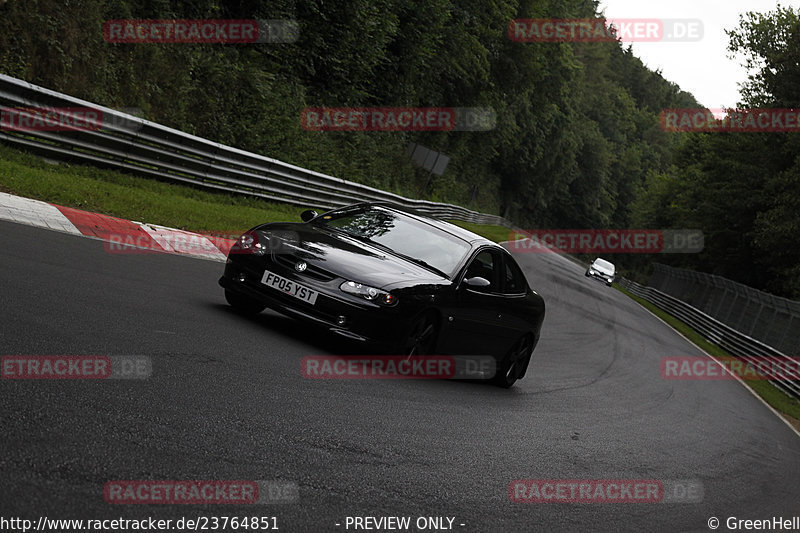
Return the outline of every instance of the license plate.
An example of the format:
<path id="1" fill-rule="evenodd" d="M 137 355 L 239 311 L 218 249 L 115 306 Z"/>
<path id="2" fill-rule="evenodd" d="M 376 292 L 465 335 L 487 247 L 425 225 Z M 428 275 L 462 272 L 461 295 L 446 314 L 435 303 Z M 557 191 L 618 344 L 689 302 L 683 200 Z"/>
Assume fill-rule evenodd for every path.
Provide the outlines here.
<path id="1" fill-rule="evenodd" d="M 299 299 L 313 305 L 317 300 L 318 292 L 269 271 L 265 271 L 261 281 L 264 285 Z"/>

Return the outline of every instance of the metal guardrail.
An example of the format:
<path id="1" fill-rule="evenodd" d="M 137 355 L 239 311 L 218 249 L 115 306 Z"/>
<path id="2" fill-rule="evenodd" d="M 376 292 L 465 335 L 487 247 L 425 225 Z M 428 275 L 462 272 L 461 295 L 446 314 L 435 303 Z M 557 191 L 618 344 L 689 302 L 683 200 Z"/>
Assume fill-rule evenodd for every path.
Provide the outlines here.
<path id="1" fill-rule="evenodd" d="M 761 342 L 735 330 L 692 306 L 680 300 L 651 287 L 645 286 L 623 278 L 618 282 L 623 288 L 655 305 L 688 325 L 694 329 L 709 341 L 722 347 L 738 358 L 755 366 L 760 361 L 766 360 L 770 362 L 787 363 L 796 360 Z M 789 379 L 781 379 L 777 378 L 769 380 L 775 385 L 789 395 L 800 398 L 800 382 Z"/>
<path id="2" fill-rule="evenodd" d="M 514 227 L 511 223 L 500 216 L 480 213 L 455 205 L 408 198 L 371 187 L 302 168 L 270 158 L 217 143 L 121 112 L 101 106 L 0 74 L 0 106 L 11 108 L 91 108 L 102 114 L 102 128 L 76 131 L 16 131 L 0 128 L 0 141 L 50 158 L 101 166 L 134 173 L 142 176 L 192 185 L 214 190 L 249 195 L 283 203 L 328 209 L 365 201 L 389 201 L 437 218 Z"/>
<path id="3" fill-rule="evenodd" d="M 719 276 L 692 270 L 678 268 L 656 263 L 649 285 L 694 307 L 736 330 L 762 342 L 784 353 L 800 353 L 800 302 L 776 296 Z"/>

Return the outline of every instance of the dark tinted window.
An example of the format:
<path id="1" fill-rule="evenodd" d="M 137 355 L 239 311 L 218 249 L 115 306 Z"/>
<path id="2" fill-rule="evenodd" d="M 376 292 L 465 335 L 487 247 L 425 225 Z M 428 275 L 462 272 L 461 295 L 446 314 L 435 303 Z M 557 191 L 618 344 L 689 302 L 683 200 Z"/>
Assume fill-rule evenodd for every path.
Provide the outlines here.
<path id="1" fill-rule="evenodd" d="M 521 294 L 527 292 L 527 285 L 525 277 L 523 273 L 517 264 L 510 257 L 506 257 L 504 263 L 504 283 L 503 292 L 509 294 Z"/>
<path id="2" fill-rule="evenodd" d="M 498 281 L 499 278 L 498 273 L 500 264 L 499 257 L 492 251 L 486 250 L 479 253 L 472 261 L 466 272 L 465 277 L 467 279 L 475 277 L 480 277 L 490 281 L 490 286 L 482 291 L 491 292 L 499 292 Z"/>

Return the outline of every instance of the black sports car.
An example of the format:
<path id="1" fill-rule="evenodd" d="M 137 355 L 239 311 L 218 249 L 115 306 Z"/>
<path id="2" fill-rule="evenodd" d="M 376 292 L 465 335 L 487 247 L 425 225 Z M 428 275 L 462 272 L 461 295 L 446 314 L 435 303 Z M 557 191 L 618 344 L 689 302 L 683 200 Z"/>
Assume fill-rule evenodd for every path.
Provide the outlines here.
<path id="1" fill-rule="evenodd" d="M 538 341 L 545 311 L 544 300 L 530 288 L 522 271 L 510 254 L 500 246 L 460 227 L 387 203 L 361 203 L 320 214 L 309 210 L 300 215 L 304 223 L 271 223 L 258 226 L 243 234 L 230 250 L 223 277 L 219 280 L 229 304 L 244 313 L 257 313 L 268 307 L 288 315 L 310 321 L 344 337 L 373 344 L 384 352 L 414 355 L 492 355 L 498 364 L 494 382 L 507 388 L 525 375 L 533 349 Z"/>

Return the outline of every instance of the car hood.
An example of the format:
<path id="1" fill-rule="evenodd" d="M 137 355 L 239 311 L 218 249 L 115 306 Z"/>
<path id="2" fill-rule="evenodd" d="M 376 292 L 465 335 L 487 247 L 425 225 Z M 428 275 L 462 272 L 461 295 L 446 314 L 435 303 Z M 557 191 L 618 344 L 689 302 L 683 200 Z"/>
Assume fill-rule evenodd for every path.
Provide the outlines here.
<path id="1" fill-rule="evenodd" d="M 281 223 L 274 223 L 261 226 L 257 230 L 259 234 L 272 236 L 271 245 L 279 253 L 286 253 L 303 260 L 310 264 L 346 279 L 383 289 L 412 284 L 424 284 L 445 282 L 446 278 L 428 269 L 359 240 L 331 230 L 318 228 L 311 224 Z"/>

